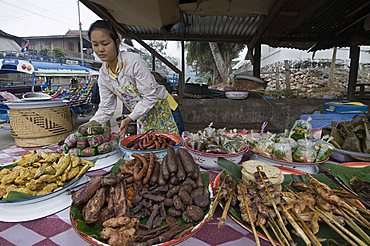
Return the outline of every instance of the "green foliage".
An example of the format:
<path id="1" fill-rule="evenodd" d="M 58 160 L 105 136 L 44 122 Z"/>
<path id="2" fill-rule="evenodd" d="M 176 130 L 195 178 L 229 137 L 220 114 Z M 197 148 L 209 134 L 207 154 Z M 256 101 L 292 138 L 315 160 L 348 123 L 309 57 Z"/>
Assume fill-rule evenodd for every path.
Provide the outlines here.
<path id="1" fill-rule="evenodd" d="M 185 44 L 185 48 L 187 51 L 187 55 L 186 60 L 187 64 L 192 66 L 196 73 L 201 75 L 212 74 L 216 74 L 218 73 L 214 59 L 208 42 L 188 42 Z M 232 60 L 238 57 L 239 53 L 244 49 L 245 45 L 236 43 L 217 43 L 218 47 L 226 65 L 230 69 L 232 65 Z"/>
<path id="2" fill-rule="evenodd" d="M 112 174 L 116 174 L 120 172 L 120 168 L 124 163 L 125 165 L 125 160 L 121 158 L 121 159 L 118 160 L 111 169 L 110 171 Z"/>
<path id="3" fill-rule="evenodd" d="M 50 51 L 49 47 L 46 47 L 42 48 L 39 52 L 42 57 L 45 57 L 49 55 Z"/>
<path id="4" fill-rule="evenodd" d="M 3 201 L 15 201 L 29 199 L 31 196 L 27 194 L 20 192 L 12 191 L 11 190 L 8 194 L 7 198 L 4 198 Z"/>
<path id="5" fill-rule="evenodd" d="M 53 55 L 58 62 L 62 62 L 63 59 L 62 58 L 64 57 L 64 53 L 62 49 L 57 47 L 53 49 L 52 52 Z"/>
<path id="6" fill-rule="evenodd" d="M 217 163 L 218 165 L 228 172 L 229 172 L 234 182 L 238 183 L 242 176 L 241 171 L 241 167 L 238 165 L 224 158 L 220 157 L 219 159 L 218 157 Z"/>

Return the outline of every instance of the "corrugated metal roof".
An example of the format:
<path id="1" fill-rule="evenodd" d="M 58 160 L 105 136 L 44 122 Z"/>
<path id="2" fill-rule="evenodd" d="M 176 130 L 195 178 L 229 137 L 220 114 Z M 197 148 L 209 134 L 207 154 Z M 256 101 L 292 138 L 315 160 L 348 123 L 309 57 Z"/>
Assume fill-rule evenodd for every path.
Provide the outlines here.
<path id="1" fill-rule="evenodd" d="M 324 49 L 336 46 L 349 46 L 353 42 L 364 45 L 370 43 L 370 31 L 365 31 L 364 26 L 365 19 L 369 13 L 370 1 L 366 0 L 358 0 L 354 1 L 348 0 L 278 0 L 270 7 L 269 15 L 252 15 L 240 16 L 241 11 L 234 9 L 217 9 L 217 6 L 213 6 L 209 13 L 225 13 L 225 15 L 207 15 L 207 11 L 201 10 L 202 16 L 196 10 L 181 12 L 180 21 L 158 28 L 148 27 L 152 25 L 142 26 L 127 25 L 123 23 L 117 23 L 125 30 L 124 37 L 146 39 L 169 40 L 188 40 L 249 43 L 254 37 L 258 37 L 260 42 L 277 47 L 288 47 L 302 49 Z M 100 5 L 93 0 L 80 0 L 89 8 L 103 18 L 117 20 L 120 14 L 119 10 L 109 12 L 109 2 L 99 1 Z M 244 6 L 248 9 L 248 4 L 258 4 L 257 0 L 247 0 L 243 2 L 237 1 L 239 7 Z M 224 6 L 234 6 L 230 0 L 225 0 Z M 190 1 L 190 4 L 202 4 L 204 1 Z M 125 4 L 125 1 L 115 2 L 120 0 L 110 0 L 118 4 Z M 158 16 L 165 13 L 157 12 Z"/>

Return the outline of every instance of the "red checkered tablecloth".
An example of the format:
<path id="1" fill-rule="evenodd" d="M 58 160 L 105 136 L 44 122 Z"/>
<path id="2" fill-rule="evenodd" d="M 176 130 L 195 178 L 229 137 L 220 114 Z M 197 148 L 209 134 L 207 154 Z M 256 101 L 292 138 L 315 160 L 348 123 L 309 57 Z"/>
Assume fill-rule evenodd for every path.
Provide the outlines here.
<path id="1" fill-rule="evenodd" d="M 17 245 L 23 246 L 34 245 L 40 245 L 49 246 L 53 245 L 70 246 L 89 245 L 77 235 L 71 225 L 69 214 L 69 208 L 62 211 L 44 218 L 26 222 L 18 223 L 12 223 L 0 222 L 0 246 Z M 228 217 L 223 227 L 218 230 L 218 225 L 221 215 L 221 209 L 217 208 L 213 219 L 208 223 L 198 232 L 192 237 L 179 244 L 183 246 L 204 245 L 221 245 L 225 246 L 230 245 L 255 245 L 253 235 L 241 227 Z M 16 159 L 32 150 L 38 148 L 27 148 L 11 147 L 11 148 L 0 150 L 0 165 L 11 162 Z M 89 175 L 100 175 L 106 171 L 100 170 L 101 171 L 90 172 Z M 56 147 L 44 148 L 45 151 L 53 151 Z M 270 245 L 268 242 L 262 241 L 262 245 Z M 210 176 L 215 176 L 215 174 Z"/>

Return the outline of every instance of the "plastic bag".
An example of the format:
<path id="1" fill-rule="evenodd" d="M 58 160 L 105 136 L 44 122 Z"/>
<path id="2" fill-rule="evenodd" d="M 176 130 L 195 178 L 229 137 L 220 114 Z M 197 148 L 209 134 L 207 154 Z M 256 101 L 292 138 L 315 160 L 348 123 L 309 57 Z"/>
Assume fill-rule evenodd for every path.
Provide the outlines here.
<path id="1" fill-rule="evenodd" d="M 296 120 L 289 134 L 289 138 L 292 138 L 297 141 L 297 140 L 302 139 L 311 139 L 312 137 L 311 130 L 312 132 L 312 126 L 310 122 L 311 120 L 310 116 L 307 120 Z"/>
<path id="2" fill-rule="evenodd" d="M 320 162 L 325 160 L 330 157 L 333 152 L 335 148 L 333 145 L 323 140 L 320 140 L 314 143 L 314 144 L 317 154 L 315 162 Z"/>
<path id="3" fill-rule="evenodd" d="M 298 145 L 296 149 L 293 154 L 293 160 L 298 162 L 307 163 L 314 163 L 316 159 L 317 154 L 316 153 L 313 142 L 311 140 L 301 139 L 297 141 Z"/>
<path id="4" fill-rule="evenodd" d="M 289 142 L 285 142 L 280 143 L 275 143 L 273 146 L 272 153 L 272 157 L 278 160 L 284 160 L 290 162 L 292 162 L 293 161 L 292 156 L 292 150 L 291 146 Z"/>
<path id="5" fill-rule="evenodd" d="M 273 146 L 275 142 L 271 140 L 267 139 L 268 140 L 260 140 L 256 146 L 252 151 L 263 156 L 272 158 L 272 152 Z"/>

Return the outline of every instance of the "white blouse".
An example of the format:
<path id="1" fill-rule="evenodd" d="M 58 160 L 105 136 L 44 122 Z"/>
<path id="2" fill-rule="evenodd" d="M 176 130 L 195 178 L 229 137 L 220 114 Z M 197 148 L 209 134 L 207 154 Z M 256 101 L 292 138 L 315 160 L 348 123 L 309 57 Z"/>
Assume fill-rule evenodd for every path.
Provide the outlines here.
<path id="1" fill-rule="evenodd" d="M 128 116 L 134 121 L 149 112 L 155 105 L 158 99 L 166 99 L 168 95 L 166 88 L 162 85 L 158 84 L 153 76 L 144 60 L 139 55 L 135 53 L 125 51 L 121 51 L 118 57 L 118 61 L 121 66 L 121 68 L 116 79 L 109 74 L 109 70 L 105 61 L 100 69 L 98 81 L 100 97 L 100 102 L 98 110 L 90 120 L 91 122 L 93 120 L 101 124 L 108 122 L 112 118 L 117 106 L 117 100 L 116 89 L 123 85 L 126 76 L 133 82 L 142 98 L 136 105 L 133 110 Z"/>

